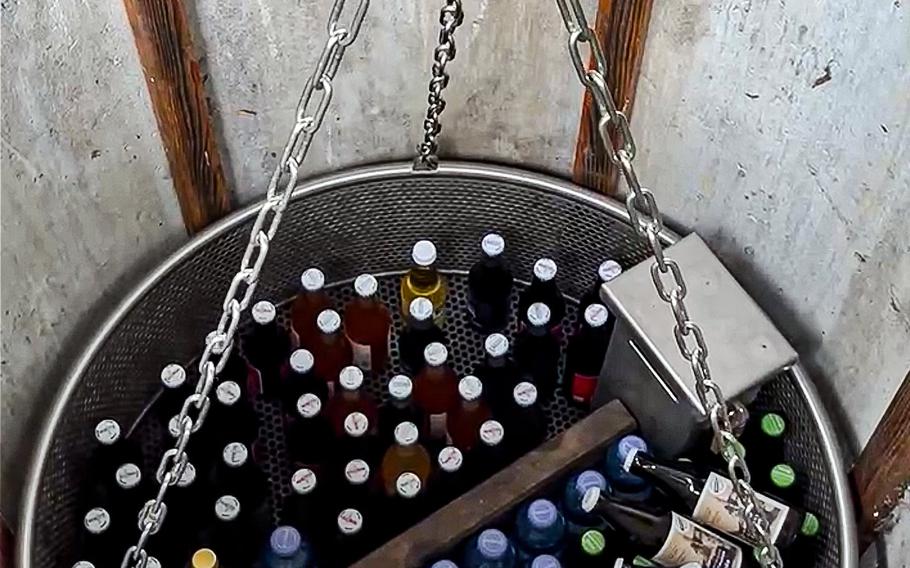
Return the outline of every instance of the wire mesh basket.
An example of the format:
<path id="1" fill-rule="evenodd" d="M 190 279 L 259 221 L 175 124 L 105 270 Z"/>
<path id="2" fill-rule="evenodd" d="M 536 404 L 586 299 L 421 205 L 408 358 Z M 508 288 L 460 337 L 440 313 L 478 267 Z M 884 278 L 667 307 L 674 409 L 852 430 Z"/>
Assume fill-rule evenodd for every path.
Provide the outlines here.
<path id="1" fill-rule="evenodd" d="M 614 201 L 584 191 L 568 182 L 518 169 L 450 161 L 431 173 L 415 173 L 410 164 L 374 166 L 333 175 L 301 184 L 290 201 L 279 237 L 274 241 L 256 296 L 274 301 L 290 298 L 297 290 L 300 272 L 308 266 L 321 266 L 329 282 L 340 286 L 362 272 L 379 275 L 386 300 L 396 297 L 393 284 L 408 265 L 411 244 L 425 237 L 437 243 L 440 267 L 452 275 L 453 293 L 447 306 L 449 335 L 469 338 L 454 346 L 456 368 L 479 358 L 481 343 L 470 341 L 465 309 L 464 275 L 477 258 L 479 238 L 490 229 L 505 235 L 508 260 L 519 280 L 528 280 L 533 261 L 546 254 L 560 266 L 559 280 L 565 295 L 576 298 L 586 291 L 600 261 L 609 256 L 627 268 L 645 259 L 648 253 L 635 236 L 624 209 Z M 18 566 L 30 568 L 61 566 L 76 544 L 77 494 L 93 442 L 92 426 L 106 416 L 131 424 L 156 390 L 159 370 L 166 362 L 191 360 L 200 350 L 200 342 L 220 314 L 224 287 L 234 273 L 256 213 L 252 206 L 229 217 L 186 245 L 142 282 L 91 339 L 55 401 L 36 448 L 23 511 Z M 855 568 L 857 561 L 854 526 L 841 457 L 830 423 L 809 380 L 799 365 L 764 386 L 756 404 L 784 409 L 792 418 L 795 433 L 786 447 L 787 459 L 809 476 L 804 504 L 826 521 L 818 543 L 816 567 Z M 578 419 L 579 415 L 560 409 L 551 425 L 551 434 Z M 662 237 L 670 245 L 677 237 L 667 231 Z M 280 467 L 268 473 L 281 477 Z M 281 444 L 277 434 L 269 444 Z"/>

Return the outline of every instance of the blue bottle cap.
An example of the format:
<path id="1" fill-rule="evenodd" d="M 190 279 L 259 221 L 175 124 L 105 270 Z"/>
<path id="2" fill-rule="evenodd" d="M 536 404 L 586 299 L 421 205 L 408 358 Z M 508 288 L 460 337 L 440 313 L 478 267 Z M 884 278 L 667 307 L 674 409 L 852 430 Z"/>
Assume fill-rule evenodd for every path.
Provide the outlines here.
<path id="1" fill-rule="evenodd" d="M 555 557 L 549 554 L 546 554 L 535 557 L 531 564 L 531 568 L 561 568 L 561 564 L 559 560 Z"/>
<path id="2" fill-rule="evenodd" d="M 530 504 L 527 511 L 527 516 L 532 526 L 538 529 L 544 529 L 549 527 L 556 523 L 558 514 L 556 507 L 552 502 L 546 499 L 537 499 Z"/>
<path id="3" fill-rule="evenodd" d="M 506 554 L 509 545 L 508 540 L 505 534 L 499 530 L 495 529 L 485 529 L 479 536 L 477 542 L 477 547 L 479 551 L 484 558 L 493 560 L 501 558 Z"/>
<path id="4" fill-rule="evenodd" d="M 439 560 L 433 563 L 430 568 L 459 568 L 453 561 L 446 559 L 442 559 L 444 560 Z"/>
<path id="5" fill-rule="evenodd" d="M 280 557 L 290 557 L 297 553 L 301 546 L 301 536 L 297 529 L 290 526 L 278 526 L 272 533 L 270 539 L 270 546 L 273 553 Z"/>
<path id="6" fill-rule="evenodd" d="M 575 489 L 579 495 L 583 495 L 586 491 L 592 487 L 599 487 L 602 491 L 606 491 L 607 487 L 607 482 L 605 478 L 600 472 L 593 470 L 585 470 L 578 475 L 575 482 Z"/>
<path id="7" fill-rule="evenodd" d="M 642 478 L 628 472 L 624 467 L 624 462 L 634 450 L 648 452 L 648 445 L 640 436 L 628 435 L 615 442 L 608 448 L 606 458 L 606 474 L 612 484 L 616 485 L 620 489 L 640 489 L 647 484 Z"/>

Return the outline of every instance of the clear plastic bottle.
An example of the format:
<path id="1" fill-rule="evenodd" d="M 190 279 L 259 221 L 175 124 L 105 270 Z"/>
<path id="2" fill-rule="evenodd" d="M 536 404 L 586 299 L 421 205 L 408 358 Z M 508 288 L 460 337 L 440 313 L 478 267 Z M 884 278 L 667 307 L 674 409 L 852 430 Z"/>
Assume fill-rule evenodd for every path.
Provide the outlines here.
<path id="1" fill-rule="evenodd" d="M 412 251 L 413 267 L 402 277 L 400 290 L 402 315 L 407 317 L 411 301 L 419 297 L 427 298 L 432 303 L 434 311 L 434 320 L 441 328 L 444 317 L 444 310 L 448 287 L 446 278 L 436 269 L 437 253 L 435 245 L 430 240 L 421 240 L 414 244 Z"/>

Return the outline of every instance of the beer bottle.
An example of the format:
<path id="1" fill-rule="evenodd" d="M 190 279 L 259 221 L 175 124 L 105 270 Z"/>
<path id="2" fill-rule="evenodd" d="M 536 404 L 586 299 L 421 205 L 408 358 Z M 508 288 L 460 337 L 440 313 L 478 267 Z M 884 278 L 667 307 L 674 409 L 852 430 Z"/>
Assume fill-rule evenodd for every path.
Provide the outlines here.
<path id="1" fill-rule="evenodd" d="M 516 457 L 521 455 L 535 448 L 545 440 L 547 431 L 547 418 L 538 400 L 538 390 L 531 382 L 521 381 L 513 389 L 511 402 L 503 414 L 502 423 L 512 435 L 512 445 Z"/>
<path id="2" fill-rule="evenodd" d="M 516 338 L 515 355 L 521 379 L 533 383 L 537 387 L 539 396 L 542 402 L 548 401 L 553 393 L 559 374 L 560 345 L 556 338 L 547 331 L 551 318 L 551 309 L 543 303 L 534 303 L 527 309 L 527 317 L 528 327 L 521 331 Z"/>
<path id="3" fill-rule="evenodd" d="M 302 537 L 300 533 L 296 528 L 289 526 L 279 526 L 272 531 L 262 562 L 263 568 L 307 568 L 313 566 L 313 558 L 309 544 Z"/>
<path id="4" fill-rule="evenodd" d="M 389 509 L 393 516 L 389 525 L 390 531 L 389 538 L 406 530 L 412 526 L 424 516 L 427 511 L 425 482 L 426 478 L 422 479 L 415 473 L 411 471 L 401 472 L 394 483 L 396 491 L 394 500 Z"/>
<path id="5" fill-rule="evenodd" d="M 179 413 L 186 398 L 193 392 L 194 386 L 189 384 L 186 371 L 180 364 L 172 363 L 165 366 L 161 371 L 160 376 L 161 392 L 155 404 L 155 411 L 163 425 L 167 425 L 168 420 L 174 415 Z"/>
<path id="6" fill-rule="evenodd" d="M 617 568 L 616 564 L 610 562 L 612 556 L 607 550 L 607 543 L 604 531 L 597 529 L 587 529 L 579 535 L 573 535 L 567 547 L 566 556 L 570 566 L 581 568 Z M 632 566 L 620 563 L 618 568 L 625 568 Z"/>
<path id="7" fill-rule="evenodd" d="M 334 434 L 328 420 L 322 412 L 322 403 L 318 396 L 312 393 L 305 393 L 298 398 L 297 409 L 297 418 L 289 424 L 286 433 L 287 451 L 289 459 L 294 466 L 307 467 L 321 471 L 323 466 L 330 458 L 334 441 Z"/>
<path id="8" fill-rule="evenodd" d="M 427 298 L 433 306 L 434 314 L 434 321 L 441 327 L 443 319 L 445 302 L 448 288 L 446 279 L 436 268 L 437 253 L 435 245 L 430 240 L 419 240 L 412 249 L 412 257 L 413 265 L 402 278 L 400 287 L 402 316 L 408 317 L 410 304 L 415 298 L 422 297 Z"/>
<path id="9" fill-rule="evenodd" d="M 793 467 L 786 463 L 781 463 L 772 467 L 765 482 L 761 484 L 763 489 L 767 487 L 768 493 L 784 501 L 792 503 L 800 501 L 805 489 L 801 487 L 800 478 Z"/>
<path id="10" fill-rule="evenodd" d="M 142 456 L 139 447 L 131 440 L 127 440 L 123 435 L 120 424 L 114 419 L 106 418 L 97 422 L 94 428 L 95 447 L 92 452 L 89 463 L 89 477 L 96 479 L 112 479 L 117 468 L 124 463 L 142 463 Z"/>
<path id="11" fill-rule="evenodd" d="M 447 413 L 453 409 L 458 401 L 458 380 L 454 371 L 447 365 L 448 351 L 445 346 L 440 343 L 432 343 L 425 347 L 424 356 L 426 364 L 417 376 L 414 385 L 414 398 L 418 407 L 427 417 L 429 424 L 429 435 L 431 440 L 444 441 L 447 435 Z"/>
<path id="12" fill-rule="evenodd" d="M 516 552 L 513 545 L 505 534 L 497 529 L 486 529 L 470 541 L 466 550 L 464 561 L 464 568 L 512 568 L 517 566 Z"/>
<path id="13" fill-rule="evenodd" d="M 259 301 L 252 307 L 251 312 L 253 319 L 252 329 L 243 338 L 244 351 L 249 361 L 261 374 L 262 386 L 262 393 L 268 398 L 278 398 L 280 391 L 280 373 L 292 349 L 292 343 L 289 334 L 279 323 L 277 319 L 277 310 L 272 302 L 264 301 Z M 249 393 L 255 395 L 261 393 Z"/>
<path id="14" fill-rule="evenodd" d="M 286 372 L 282 384 L 282 398 L 285 408 L 285 412 L 293 416 L 296 412 L 296 404 L 302 394 L 311 393 L 315 395 L 325 404 L 328 400 L 328 383 L 321 377 L 316 376 L 314 368 L 314 358 L 311 352 L 305 349 L 298 349 L 291 354 Z"/>
<path id="15" fill-rule="evenodd" d="M 585 310 L 582 324 L 578 333 L 570 338 L 567 348 L 564 386 L 567 400 L 578 407 L 589 408 L 597 385 L 608 347 L 611 328 L 609 321 L 611 317 L 605 306 L 599 303 L 591 303 Z"/>
<path id="16" fill-rule="evenodd" d="M 104 501 L 108 506 L 109 511 L 114 518 L 128 520 L 138 516 L 139 511 L 145 503 L 149 496 L 148 484 L 144 480 L 140 467 L 134 463 L 124 463 L 115 471 L 113 489 Z"/>
<path id="17" fill-rule="evenodd" d="M 364 514 L 356 508 L 345 508 L 338 513 L 336 522 L 337 528 L 333 554 L 327 559 L 327 565 L 331 568 L 338 568 L 349 565 L 358 559 L 369 549 L 368 536 L 364 528 Z"/>
<path id="18" fill-rule="evenodd" d="M 519 511 L 516 522 L 516 540 L 519 551 L 530 557 L 540 554 L 548 553 L 553 554 L 559 552 L 562 548 L 566 530 L 565 520 L 552 501 L 545 499 L 537 499 L 521 507 Z"/>
<path id="19" fill-rule="evenodd" d="M 455 446 L 446 446 L 440 450 L 437 456 L 437 462 L 438 468 L 435 473 L 432 483 L 432 492 L 434 508 L 442 507 L 466 491 L 470 483 L 465 471 L 463 453 Z"/>
<path id="20" fill-rule="evenodd" d="M 417 373 L 422 369 L 425 363 L 424 356 L 424 349 L 431 343 L 436 342 L 446 344 L 446 335 L 436 324 L 433 319 L 433 307 L 429 300 L 419 296 L 413 300 L 409 307 L 409 313 L 399 339 L 399 349 L 402 366 L 411 373 Z"/>
<path id="21" fill-rule="evenodd" d="M 507 328 L 510 312 L 510 300 L 513 281 L 513 276 L 503 259 L 505 245 L 503 237 L 496 233 L 489 233 L 481 240 L 482 259 L 473 265 L 468 276 L 468 308 L 472 323 L 475 328 L 486 333 Z"/>
<path id="22" fill-rule="evenodd" d="M 197 481 L 197 471 L 193 463 L 188 462 L 178 482 L 169 489 L 166 502 L 167 510 L 167 518 L 160 531 L 150 539 L 150 552 L 163 561 L 165 566 L 182 565 L 197 544 L 193 538 L 201 523 L 210 523 L 212 500 L 206 500 L 201 482 Z M 158 484 L 163 480 L 157 477 Z"/>
<path id="23" fill-rule="evenodd" d="M 345 331 L 351 344 L 353 364 L 366 372 L 378 373 L 383 370 L 388 359 L 391 322 L 391 313 L 378 297 L 378 283 L 374 275 L 364 274 L 357 277 L 354 282 L 355 298 L 348 302 L 344 309 Z"/>
<path id="24" fill-rule="evenodd" d="M 663 566 L 679 566 L 689 562 L 699 562 L 707 566 L 722 568 L 740 568 L 743 564 L 743 555 L 740 547 L 690 520 L 674 512 L 657 512 L 610 498 L 597 487 L 591 487 L 583 497 L 582 510 L 602 516 L 613 527 L 630 537 L 632 545 L 652 561 Z"/>
<path id="25" fill-rule="evenodd" d="M 380 473 L 386 494 L 390 496 L 395 496 L 397 492 L 396 484 L 400 475 L 405 472 L 411 472 L 417 475 L 422 485 L 425 485 L 431 471 L 431 459 L 428 452 L 418 441 L 418 430 L 415 424 L 408 422 L 402 422 L 394 430 L 395 443 L 386 451 L 382 460 Z"/>
<path id="26" fill-rule="evenodd" d="M 248 446 L 239 442 L 230 442 L 223 448 L 222 459 L 218 461 L 213 469 L 210 486 L 219 491 L 226 491 L 247 503 L 258 503 L 265 499 L 268 494 L 268 480 L 264 473 L 253 460 Z"/>
<path id="27" fill-rule="evenodd" d="M 314 366 L 316 375 L 329 383 L 331 395 L 334 391 L 334 387 L 342 369 L 351 364 L 352 358 L 351 346 L 341 330 L 341 317 L 336 311 L 328 309 L 321 312 L 317 318 L 318 333 L 311 350 L 315 359 Z"/>
<path id="28" fill-rule="evenodd" d="M 598 487 L 603 491 L 607 490 L 607 481 L 601 473 L 595 470 L 584 470 L 570 478 L 564 489 L 562 508 L 566 519 L 567 531 L 573 538 L 578 538 L 589 529 L 605 530 L 606 526 L 602 519 L 585 511 L 581 507 L 581 499 L 590 487 Z"/>
<path id="29" fill-rule="evenodd" d="M 562 568 L 562 564 L 557 557 L 549 554 L 542 554 L 533 558 L 530 564 L 530 568 Z"/>
<path id="30" fill-rule="evenodd" d="M 411 422 L 417 426 L 418 434 L 421 438 L 426 437 L 428 427 L 425 416 L 417 407 L 412 397 L 413 387 L 411 379 L 404 375 L 396 375 L 388 382 L 389 401 L 379 408 L 379 428 L 381 441 L 384 446 L 395 443 L 394 430 L 401 422 Z M 412 306 L 418 302 L 415 301 Z"/>
<path id="31" fill-rule="evenodd" d="M 113 526 L 113 517 L 105 507 L 93 507 L 86 512 L 82 520 L 82 529 L 79 534 L 80 538 L 79 557 L 99 567 L 113 565 L 120 562 L 123 549 L 120 545 L 117 528 Z M 123 523 L 127 519 L 117 519 L 118 524 Z"/>
<path id="32" fill-rule="evenodd" d="M 224 559 L 225 564 L 230 560 L 230 566 L 251 566 L 259 552 L 261 540 L 268 528 L 267 519 L 250 510 L 253 506 L 250 500 L 241 501 L 236 495 L 224 494 L 217 497 L 214 502 L 214 519 L 201 531 L 198 541 L 201 546 L 212 550 L 220 558 Z"/>
<path id="33" fill-rule="evenodd" d="M 626 470 L 623 466 L 623 462 L 633 449 L 646 453 L 650 450 L 644 439 L 635 435 L 627 435 L 610 444 L 606 451 L 604 470 L 613 494 L 627 500 L 642 502 L 648 500 L 652 493 L 652 487 L 650 483 L 641 477 Z"/>
<path id="34" fill-rule="evenodd" d="M 514 386 L 519 382 L 517 368 L 509 356 L 509 341 L 504 334 L 494 333 L 486 337 L 484 344 L 485 356 L 484 361 L 475 367 L 475 375 L 480 378 L 484 386 L 484 397 L 489 404 L 494 414 L 498 414 L 511 405 Z"/>
<path id="35" fill-rule="evenodd" d="M 533 275 L 530 285 L 520 294 L 518 307 L 519 316 L 524 325 L 532 325 L 527 317 L 530 306 L 535 303 L 545 304 L 550 310 L 550 317 L 547 327 L 551 333 L 558 334 L 561 328 L 562 321 L 565 315 L 565 300 L 556 282 L 557 264 L 550 258 L 541 258 L 534 264 Z"/>
<path id="36" fill-rule="evenodd" d="M 505 429 L 501 423 L 492 419 L 484 422 L 479 429 L 480 444 L 472 454 L 471 459 L 473 471 L 471 477 L 474 483 L 480 482 L 499 470 L 515 457 L 515 452 L 509 450 L 505 441 Z"/>
<path id="37" fill-rule="evenodd" d="M 819 548 L 818 535 L 820 531 L 820 523 L 818 518 L 810 512 L 805 512 L 800 528 L 800 533 L 793 545 L 785 550 L 781 551 L 785 566 L 813 566 L 820 556 Z"/>
<path id="38" fill-rule="evenodd" d="M 229 354 L 224 367 L 221 372 L 216 375 L 221 382 L 234 381 L 240 388 L 240 398 L 250 400 L 253 395 L 261 390 L 261 374 L 241 355 L 238 346 L 234 345 Z M 213 348 L 212 352 L 216 357 L 211 358 L 216 364 L 224 350 L 224 346 L 220 345 Z M 207 337 L 207 344 L 212 342 L 216 332 L 210 332 Z"/>
<path id="39" fill-rule="evenodd" d="M 343 477 L 340 489 L 334 493 L 340 497 L 335 502 L 345 506 L 352 506 L 365 513 L 372 510 L 374 503 L 371 485 L 371 477 L 372 471 L 368 463 L 364 459 L 356 458 L 347 462 L 343 468 Z"/>
<path id="40" fill-rule="evenodd" d="M 344 434 L 338 443 L 339 447 L 338 451 L 343 460 L 359 457 L 364 459 L 370 463 L 376 464 L 378 447 L 372 434 L 373 426 L 365 414 L 357 411 L 351 413 L 345 418 L 343 426 Z"/>
<path id="41" fill-rule="evenodd" d="M 327 505 L 325 492 L 320 488 L 317 473 L 309 468 L 300 468 L 294 472 L 291 478 L 291 492 L 282 502 L 279 518 L 282 524 L 293 526 L 303 533 L 311 535 L 318 542 L 316 535 L 325 535 L 324 525 L 326 520 L 324 516 Z"/>
<path id="42" fill-rule="evenodd" d="M 194 552 L 191 558 L 190 565 L 191 568 L 219 568 L 220 564 L 217 556 L 214 551 L 208 548 L 200 548 Z"/>
<path id="43" fill-rule="evenodd" d="M 490 410 L 481 396 L 483 392 L 483 385 L 477 377 L 469 375 L 459 380 L 458 389 L 460 397 L 459 403 L 447 414 L 447 430 L 453 445 L 465 452 L 472 450 L 477 445 L 479 434 L 479 426 L 492 417 Z"/>
<path id="44" fill-rule="evenodd" d="M 316 321 L 319 314 L 323 311 L 332 308 L 332 302 L 324 289 L 325 277 L 322 271 L 317 268 L 309 268 L 302 273 L 300 278 L 301 288 L 291 307 L 292 326 L 300 340 L 300 345 L 311 349 L 319 333 Z"/>
<path id="45" fill-rule="evenodd" d="M 352 412 L 358 412 L 365 416 L 371 429 L 378 429 L 378 408 L 371 396 L 362 388 L 364 379 L 363 373 L 357 366 L 347 366 L 340 371 L 338 378 L 339 387 L 332 398 L 329 408 L 329 417 L 337 436 L 345 437 L 345 421 Z"/>
<path id="46" fill-rule="evenodd" d="M 758 477 L 767 477 L 774 466 L 787 460 L 784 451 L 784 440 L 787 434 L 788 421 L 782 412 L 763 412 L 752 417 L 747 423 L 741 439 L 742 444 L 749 453 L 749 466 L 753 473 L 758 473 Z"/>
<path id="47" fill-rule="evenodd" d="M 221 449 L 230 442 L 235 441 L 251 446 L 258 437 L 259 425 L 259 418 L 254 409 L 250 400 L 243 396 L 243 389 L 237 382 L 230 380 L 224 380 L 215 387 L 215 397 L 211 404 L 205 428 L 199 433 L 204 443 L 199 443 L 199 449 L 206 453 L 216 452 L 214 456 L 206 455 L 218 459 L 217 452 Z"/>
<path id="48" fill-rule="evenodd" d="M 589 305 L 597 303 L 602 303 L 600 292 L 602 285 L 618 277 L 622 272 L 622 267 L 614 260 L 609 259 L 602 262 L 599 266 L 597 272 L 597 277 L 592 286 L 582 298 L 579 307 L 579 312 L 584 314 L 584 311 Z"/>

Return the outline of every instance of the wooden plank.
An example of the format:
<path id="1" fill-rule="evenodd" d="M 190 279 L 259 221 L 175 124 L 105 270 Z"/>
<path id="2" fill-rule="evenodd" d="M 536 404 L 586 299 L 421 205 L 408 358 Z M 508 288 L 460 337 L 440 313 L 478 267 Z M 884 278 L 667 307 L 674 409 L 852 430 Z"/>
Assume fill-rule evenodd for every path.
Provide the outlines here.
<path id="1" fill-rule="evenodd" d="M 618 108 L 622 109 L 627 117 L 631 116 L 652 9 L 652 0 L 600 0 L 594 30 L 603 47 L 608 66 L 607 82 Z M 573 178 L 576 183 L 609 195 L 617 195 L 617 173 L 597 136 L 597 116 L 593 109 L 591 94 L 586 92 L 583 103 L 582 114 L 576 147 Z"/>
<path id="2" fill-rule="evenodd" d="M 163 144 L 169 162 L 172 179 L 187 231 L 194 234 L 230 211 L 231 205 L 206 98 L 198 62 L 195 55 L 183 0 L 124 0 Z"/>
<path id="3" fill-rule="evenodd" d="M 858 500 L 859 538 L 862 551 L 871 544 L 878 527 L 886 520 L 903 495 L 910 487 L 910 373 L 908 373 L 852 470 L 852 477 Z"/>
<path id="4" fill-rule="evenodd" d="M 619 401 L 613 401 L 597 410 L 558 436 L 548 441 L 427 518 L 355 564 L 354 568 L 420 567 L 435 556 L 453 547 L 478 530 L 493 523 L 520 503 L 545 489 L 550 483 L 574 469 L 587 464 L 614 439 L 633 430 L 636 423 Z"/>

